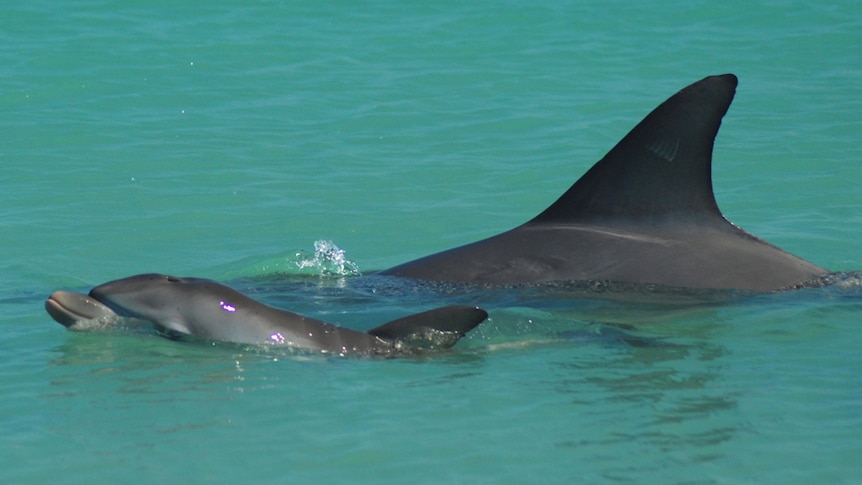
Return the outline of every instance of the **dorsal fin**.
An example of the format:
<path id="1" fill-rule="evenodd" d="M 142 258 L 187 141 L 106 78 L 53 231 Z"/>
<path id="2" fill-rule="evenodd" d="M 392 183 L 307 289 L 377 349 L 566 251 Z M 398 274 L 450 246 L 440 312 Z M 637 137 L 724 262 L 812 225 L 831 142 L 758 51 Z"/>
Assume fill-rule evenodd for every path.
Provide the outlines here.
<path id="1" fill-rule="evenodd" d="M 623 138 L 607 155 L 598 162 L 552 205 L 530 222 L 539 224 L 569 222 L 612 217 L 649 220 L 666 219 L 704 219 L 723 218 L 716 204 L 712 188 L 711 163 L 714 140 L 735 93 L 737 78 L 732 73 L 705 78 L 681 90 L 656 108 Z"/>
<path id="2" fill-rule="evenodd" d="M 428 346 L 438 346 L 442 348 L 447 348 L 453 345 L 470 330 L 486 319 L 488 315 L 486 311 L 477 307 L 454 305 L 434 309 L 394 320 L 370 330 L 366 333 L 391 341 L 401 341 L 415 347 Z"/>

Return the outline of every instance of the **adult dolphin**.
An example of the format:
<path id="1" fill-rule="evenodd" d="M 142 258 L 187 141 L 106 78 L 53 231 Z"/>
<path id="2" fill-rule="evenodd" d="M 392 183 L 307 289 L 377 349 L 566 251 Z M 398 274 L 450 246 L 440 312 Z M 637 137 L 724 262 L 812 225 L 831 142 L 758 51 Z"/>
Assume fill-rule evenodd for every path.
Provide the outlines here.
<path id="1" fill-rule="evenodd" d="M 727 74 L 705 78 L 683 89 L 658 106 L 551 206 L 524 225 L 487 239 L 415 260 L 386 270 L 382 274 L 425 280 L 499 284 L 512 284 L 557 281 L 605 281 L 662 285 L 671 287 L 767 291 L 784 289 L 807 283 L 829 272 L 751 235 L 728 221 L 718 208 L 712 189 L 711 163 L 714 140 L 735 93 L 737 76 Z"/>
<path id="2" fill-rule="evenodd" d="M 256 344 L 274 344 L 331 354 L 391 357 L 427 350 L 445 349 L 452 346 L 469 331 L 487 318 L 487 313 L 480 308 L 465 306 L 448 306 L 401 318 L 364 332 L 336 326 L 313 318 L 267 306 L 228 287 L 207 279 L 177 277 L 158 274 L 143 274 L 109 282 L 94 288 L 86 295 L 63 291 L 54 291 L 45 303 L 46 310 L 56 321 L 73 330 L 86 329 L 93 321 L 98 326 L 125 318 L 144 319 L 169 335 L 189 335 L 205 339 Z"/>

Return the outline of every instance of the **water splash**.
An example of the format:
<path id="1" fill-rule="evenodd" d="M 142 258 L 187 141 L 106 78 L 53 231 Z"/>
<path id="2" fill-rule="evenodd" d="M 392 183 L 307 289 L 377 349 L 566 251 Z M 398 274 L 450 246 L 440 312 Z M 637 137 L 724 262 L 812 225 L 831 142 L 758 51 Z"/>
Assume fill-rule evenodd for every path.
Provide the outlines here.
<path id="1" fill-rule="evenodd" d="M 240 280 L 245 279 L 264 280 L 270 278 L 283 282 L 285 278 L 289 278 L 297 276 L 309 276 L 322 278 L 328 280 L 342 280 L 348 277 L 357 276 L 361 273 L 356 263 L 347 259 L 344 250 L 335 245 L 332 241 L 324 240 L 314 241 L 314 248 L 313 252 L 304 249 L 296 250 L 289 250 L 283 253 L 261 257 L 250 257 L 242 260 L 229 263 L 209 273 L 211 278 L 222 281 Z"/>
<path id="2" fill-rule="evenodd" d="M 319 240 L 314 242 L 314 252 L 312 256 L 303 251 L 297 252 L 294 262 L 297 267 L 304 272 L 310 271 L 321 276 L 336 277 L 357 276 L 361 274 L 357 265 L 346 258 L 344 250 L 335 245 L 332 241 L 324 240 Z"/>

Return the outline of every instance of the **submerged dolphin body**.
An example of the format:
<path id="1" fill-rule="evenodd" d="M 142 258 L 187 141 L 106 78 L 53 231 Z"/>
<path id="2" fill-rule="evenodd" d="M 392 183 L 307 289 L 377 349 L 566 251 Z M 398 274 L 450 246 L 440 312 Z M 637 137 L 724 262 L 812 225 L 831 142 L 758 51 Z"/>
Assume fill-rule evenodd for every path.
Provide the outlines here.
<path id="1" fill-rule="evenodd" d="M 189 335 L 205 339 L 256 344 L 275 344 L 339 355 L 397 356 L 423 350 L 444 349 L 451 347 L 470 330 L 487 318 L 487 313 L 482 309 L 466 306 L 448 306 L 401 318 L 365 332 L 340 327 L 298 314 L 273 308 L 251 299 L 232 289 L 210 280 L 195 278 L 184 278 L 155 274 L 145 274 L 113 281 L 93 288 L 89 295 L 60 291 L 54 292 L 45 303 L 47 312 L 58 322 L 73 330 L 85 329 L 125 318 L 148 320 L 160 330 L 172 335 Z"/>
<path id="2" fill-rule="evenodd" d="M 735 94 L 738 79 L 732 74 L 708 77 L 688 86 L 658 106 L 551 206 L 529 222 L 497 236 L 428 256 L 385 270 L 381 274 L 425 280 L 491 284 L 513 284 L 558 281 L 603 281 L 658 285 L 670 287 L 766 291 L 785 289 L 809 282 L 829 272 L 749 234 L 728 221 L 719 210 L 712 191 L 711 162 L 715 136 Z"/>

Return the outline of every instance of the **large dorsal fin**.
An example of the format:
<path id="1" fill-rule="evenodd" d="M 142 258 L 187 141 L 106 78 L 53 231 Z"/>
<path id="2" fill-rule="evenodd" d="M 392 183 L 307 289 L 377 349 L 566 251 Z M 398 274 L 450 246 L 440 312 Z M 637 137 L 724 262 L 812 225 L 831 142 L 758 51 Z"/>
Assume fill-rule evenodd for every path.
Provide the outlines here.
<path id="1" fill-rule="evenodd" d="M 738 79 L 732 73 L 705 78 L 683 89 L 658 106 L 553 204 L 530 222 L 543 224 L 569 222 L 612 217 L 653 221 L 663 219 L 690 219 L 705 220 L 722 217 L 714 198 L 711 175 L 711 162 L 714 139 L 733 98 Z"/>

